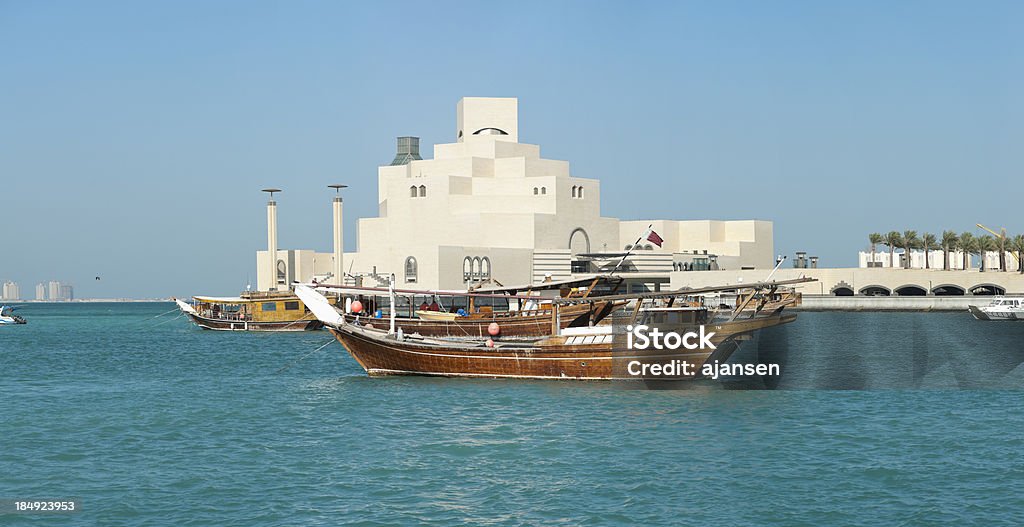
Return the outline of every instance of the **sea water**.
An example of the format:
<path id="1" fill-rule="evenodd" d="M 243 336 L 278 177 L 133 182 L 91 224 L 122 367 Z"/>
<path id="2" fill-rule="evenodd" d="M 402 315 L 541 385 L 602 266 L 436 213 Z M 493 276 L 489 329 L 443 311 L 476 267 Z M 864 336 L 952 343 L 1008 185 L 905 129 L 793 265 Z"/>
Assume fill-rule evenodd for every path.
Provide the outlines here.
<path id="1" fill-rule="evenodd" d="M 1024 323 L 979 323 L 965 313 L 802 313 L 796 323 L 761 334 L 756 360 L 780 364 L 782 376 L 757 382 L 695 382 L 680 390 L 646 390 L 644 385 L 606 382 L 484 380 L 414 377 L 368 378 L 336 342 L 323 332 L 275 334 L 203 332 L 170 312 L 172 304 L 75 304 L 33 304 L 21 310 L 29 325 L 0 328 L 0 499 L 79 499 L 80 509 L 72 514 L 0 516 L 2 525 L 685 525 L 856 525 L 1017 524 L 1024 515 Z"/>

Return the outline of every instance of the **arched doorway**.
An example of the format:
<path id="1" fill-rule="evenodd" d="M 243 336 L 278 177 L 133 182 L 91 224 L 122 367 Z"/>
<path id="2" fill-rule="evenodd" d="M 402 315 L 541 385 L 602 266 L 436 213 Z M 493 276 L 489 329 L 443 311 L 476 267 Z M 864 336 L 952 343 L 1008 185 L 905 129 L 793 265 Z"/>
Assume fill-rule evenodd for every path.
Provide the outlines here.
<path id="1" fill-rule="evenodd" d="M 887 288 L 883 286 L 875 285 L 871 285 L 865 287 L 860 290 L 860 294 L 867 296 L 891 296 L 891 291 Z"/>
<path id="2" fill-rule="evenodd" d="M 940 285 L 933 288 L 932 293 L 937 296 L 963 296 L 966 294 L 966 290 L 960 286 L 949 284 L 943 284 L 945 285 Z"/>
<path id="3" fill-rule="evenodd" d="M 971 294 L 975 295 L 984 296 L 1001 295 L 1005 294 L 1005 288 L 999 286 L 994 284 L 978 284 L 970 289 Z"/>
<path id="4" fill-rule="evenodd" d="M 927 290 L 922 287 L 917 285 L 909 284 L 896 288 L 894 292 L 895 292 L 897 296 L 927 296 Z"/>

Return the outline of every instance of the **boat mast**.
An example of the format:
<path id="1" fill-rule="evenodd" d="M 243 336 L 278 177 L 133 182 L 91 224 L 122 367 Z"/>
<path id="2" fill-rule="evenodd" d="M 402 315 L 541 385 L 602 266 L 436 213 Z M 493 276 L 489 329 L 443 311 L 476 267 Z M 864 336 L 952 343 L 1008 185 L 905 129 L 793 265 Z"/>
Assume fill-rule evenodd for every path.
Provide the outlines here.
<path id="1" fill-rule="evenodd" d="M 396 334 L 396 309 L 397 307 L 395 289 L 395 284 L 396 278 L 393 272 L 389 277 L 388 287 L 389 291 L 390 307 L 390 323 L 389 334 Z"/>

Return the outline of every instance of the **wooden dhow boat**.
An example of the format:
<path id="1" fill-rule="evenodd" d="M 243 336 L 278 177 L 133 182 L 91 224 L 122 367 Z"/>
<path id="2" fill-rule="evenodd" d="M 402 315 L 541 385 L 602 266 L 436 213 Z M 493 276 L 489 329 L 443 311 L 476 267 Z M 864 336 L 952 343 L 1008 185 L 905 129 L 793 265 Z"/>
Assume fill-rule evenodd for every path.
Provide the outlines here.
<path id="1" fill-rule="evenodd" d="M 488 338 L 492 324 L 498 324 L 502 338 L 534 338 L 550 334 L 554 315 L 553 301 L 557 298 L 584 299 L 615 291 L 622 279 L 599 276 L 599 277 L 528 286 L 492 288 L 485 291 L 438 291 L 308 284 L 332 296 L 339 295 L 348 300 L 337 303 L 346 323 L 381 329 L 390 328 L 390 311 L 394 305 L 396 330 L 400 329 L 405 334 L 416 334 L 429 337 L 472 338 Z M 587 325 L 586 317 L 602 317 L 627 302 L 619 300 L 608 302 L 598 302 L 597 314 L 589 303 L 576 303 L 564 305 L 560 309 L 559 327 L 563 329 L 573 324 Z M 352 311 L 352 300 L 360 300 L 359 310 Z M 377 309 L 382 304 L 388 313 Z"/>
<path id="2" fill-rule="evenodd" d="M 724 314 L 715 308 L 687 303 L 675 304 L 674 299 L 682 295 L 691 298 L 702 293 L 737 289 L 733 286 L 676 292 L 555 300 L 552 322 L 547 335 L 530 340 L 496 341 L 492 339 L 455 339 L 409 334 L 399 331 L 393 316 L 387 330 L 349 321 L 330 304 L 327 299 L 309 287 L 297 285 L 295 292 L 370 376 L 427 375 L 461 377 L 495 377 L 541 379 L 651 379 L 633 374 L 636 364 L 661 365 L 688 363 L 693 369 L 689 373 L 655 377 L 659 380 L 698 379 L 705 364 L 725 363 L 742 342 L 760 330 L 793 322 L 797 315 L 782 313 L 787 303 L 777 301 L 774 295 L 782 283 L 758 283 L 743 287 L 748 291 L 740 305 Z M 658 323 L 660 319 L 677 327 L 706 329 L 711 346 L 703 349 L 653 350 L 635 350 L 626 345 L 625 327 L 635 321 Z M 586 305 L 591 316 L 586 318 L 586 325 L 561 328 L 559 309 L 572 304 Z M 611 313 L 595 321 L 607 302 L 636 302 L 632 309 L 619 309 L 615 324 L 598 324 Z M 799 279 L 787 283 L 801 283 L 813 280 Z M 772 294 L 764 294 L 764 289 L 770 289 Z"/>
<path id="3" fill-rule="evenodd" d="M 252 291 L 243 293 L 237 297 L 223 297 L 195 296 L 191 303 L 178 299 L 174 299 L 180 310 L 198 327 L 209 330 L 228 331 L 288 332 L 318 330 L 324 326 L 306 307 L 302 300 L 290 292 L 258 292 Z"/>

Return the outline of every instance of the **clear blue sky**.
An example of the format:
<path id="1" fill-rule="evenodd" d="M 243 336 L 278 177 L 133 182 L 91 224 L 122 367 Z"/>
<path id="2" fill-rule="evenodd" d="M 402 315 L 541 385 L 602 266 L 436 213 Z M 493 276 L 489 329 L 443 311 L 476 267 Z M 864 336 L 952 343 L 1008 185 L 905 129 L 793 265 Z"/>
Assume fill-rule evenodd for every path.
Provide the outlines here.
<path id="1" fill-rule="evenodd" d="M 575 175 L 602 180 L 604 214 L 623 218 L 774 219 L 776 252 L 810 251 L 829 266 L 850 266 L 872 230 L 974 230 L 977 221 L 1023 233 L 1024 99 L 1024 4 L 1017 2 L 696 2 L 690 3 L 506 2 L 502 3 L 182 2 L 37 2 L 0 0 L 0 192 L 4 226 L 0 251 L 0 279 L 16 279 L 28 297 L 36 281 L 59 279 L 74 282 L 79 297 L 137 297 L 238 292 L 255 274 L 254 252 L 266 242 L 263 186 L 279 186 L 279 237 L 282 248 L 330 249 L 330 182 L 348 182 L 346 244 L 354 250 L 356 217 L 376 215 L 376 166 L 390 162 L 397 135 L 419 135 L 425 146 L 453 140 L 455 102 L 462 96 L 519 96 L 521 141 L 540 144 L 545 157 L 569 160 Z"/>

